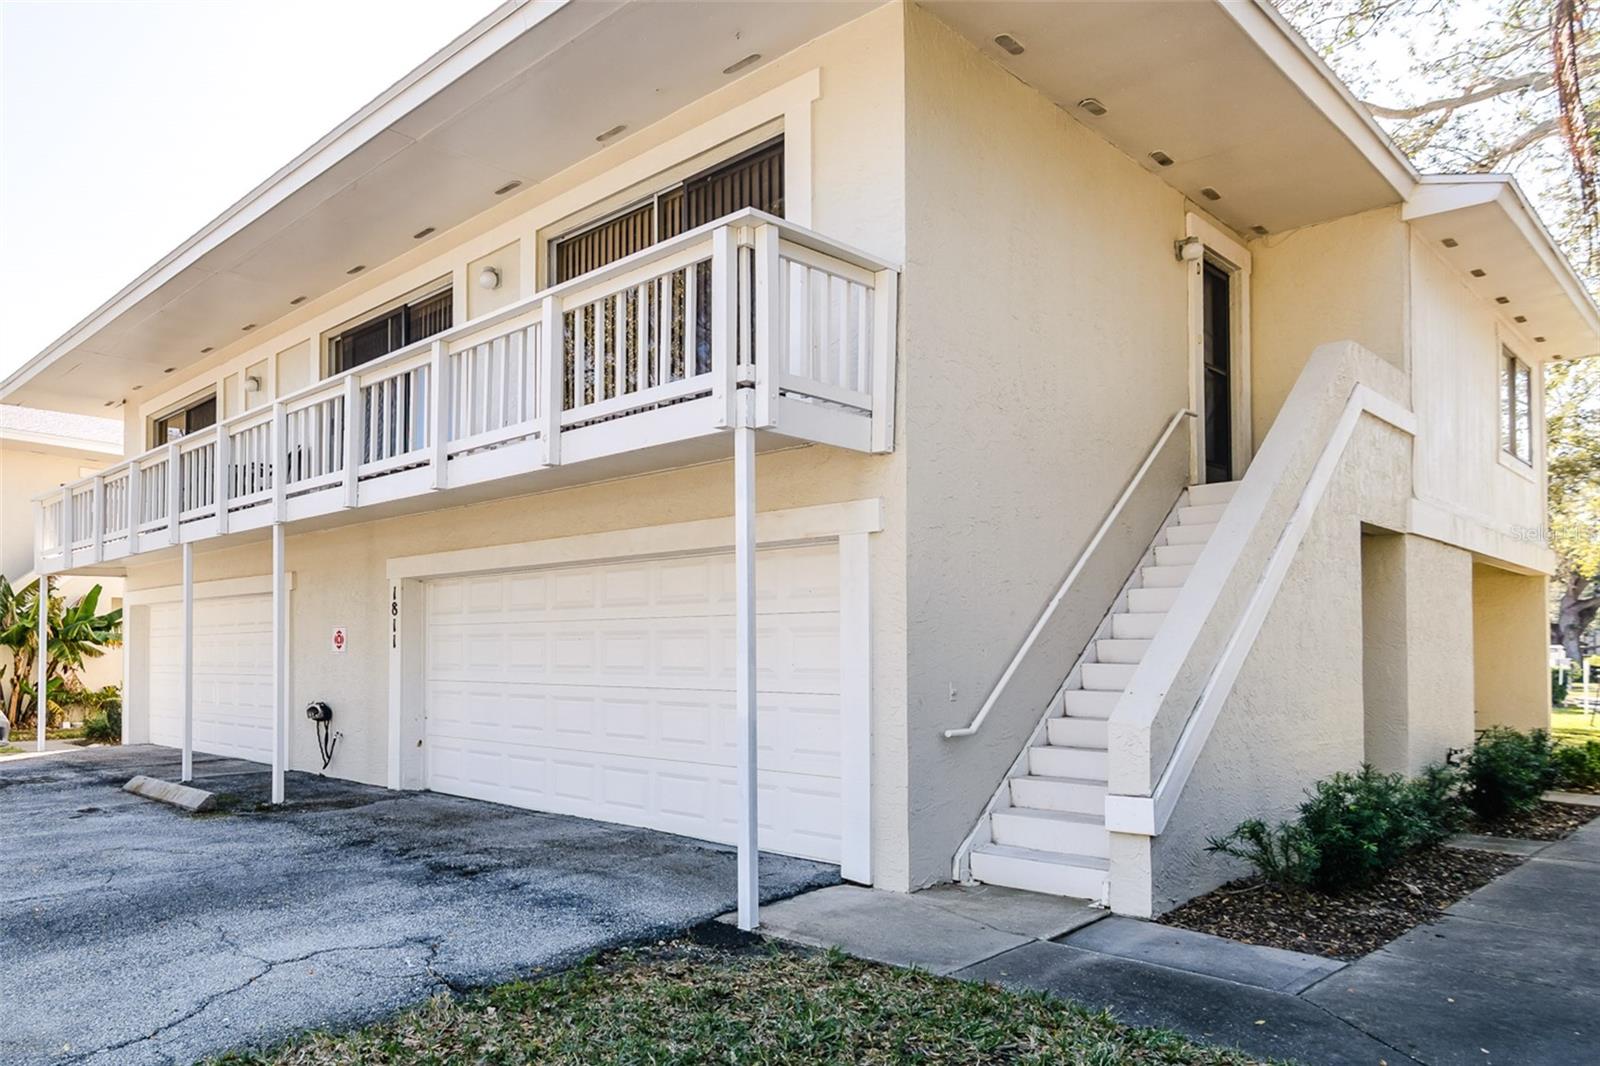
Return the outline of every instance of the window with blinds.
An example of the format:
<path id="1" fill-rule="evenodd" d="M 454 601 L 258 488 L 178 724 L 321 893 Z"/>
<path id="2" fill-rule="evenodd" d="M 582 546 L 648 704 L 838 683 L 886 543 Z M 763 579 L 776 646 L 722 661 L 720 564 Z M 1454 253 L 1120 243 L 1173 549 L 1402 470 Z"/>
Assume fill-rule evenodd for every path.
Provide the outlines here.
<path id="1" fill-rule="evenodd" d="M 339 373 L 372 361 L 408 345 L 450 328 L 452 324 L 453 304 L 452 289 L 445 289 L 392 309 L 342 332 L 331 340 L 329 350 L 332 373 Z"/>
<path id="2" fill-rule="evenodd" d="M 783 141 L 780 137 L 662 191 L 612 217 L 590 225 L 555 241 L 552 253 L 553 281 L 559 284 L 740 209 L 752 207 L 784 218 Z"/>

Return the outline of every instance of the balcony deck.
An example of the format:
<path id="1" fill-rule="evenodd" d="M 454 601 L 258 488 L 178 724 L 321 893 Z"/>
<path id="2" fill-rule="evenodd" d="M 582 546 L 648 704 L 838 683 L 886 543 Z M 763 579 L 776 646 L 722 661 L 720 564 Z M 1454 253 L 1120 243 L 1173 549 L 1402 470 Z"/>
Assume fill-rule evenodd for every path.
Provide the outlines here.
<path id="1" fill-rule="evenodd" d="M 810 441 L 869 453 L 891 451 L 898 273 L 887 264 L 811 231 L 747 209 L 259 407 L 36 498 L 36 569 L 43 574 L 95 567 L 187 543 L 243 535 L 280 523 L 309 528 L 534 492 L 729 456 L 738 389 L 752 390 L 753 424 L 766 448 Z"/>

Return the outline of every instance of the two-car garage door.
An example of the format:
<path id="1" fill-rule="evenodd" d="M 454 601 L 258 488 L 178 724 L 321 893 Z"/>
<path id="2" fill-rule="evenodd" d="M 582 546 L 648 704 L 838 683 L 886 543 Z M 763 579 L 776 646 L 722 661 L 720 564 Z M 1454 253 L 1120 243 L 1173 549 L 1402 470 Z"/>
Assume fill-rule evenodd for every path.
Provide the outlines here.
<path id="1" fill-rule="evenodd" d="M 194 749 L 199 752 L 270 762 L 272 737 L 272 656 L 271 599 L 267 594 L 195 600 L 194 679 L 195 688 Z M 153 743 L 182 747 L 182 616 L 180 603 L 153 603 L 149 610 L 149 678 L 150 738 Z"/>
<path id="2" fill-rule="evenodd" d="M 737 827 L 733 556 L 721 554 L 449 578 L 428 582 L 426 598 L 425 755 L 427 787 L 434 790 L 542 810 L 631 824 L 723 842 L 733 841 Z M 766 850 L 838 862 L 842 827 L 838 554 L 832 545 L 762 551 L 758 564 L 760 844 Z"/>

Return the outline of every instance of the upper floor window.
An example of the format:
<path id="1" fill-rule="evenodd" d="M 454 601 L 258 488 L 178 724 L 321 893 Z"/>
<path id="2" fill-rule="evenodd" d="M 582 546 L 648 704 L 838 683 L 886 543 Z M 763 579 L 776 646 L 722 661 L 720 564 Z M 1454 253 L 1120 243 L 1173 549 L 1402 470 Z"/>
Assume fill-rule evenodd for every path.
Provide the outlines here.
<path id="1" fill-rule="evenodd" d="M 1530 367 L 1508 349 L 1502 349 L 1500 386 L 1502 450 L 1522 462 L 1532 466 L 1533 430 L 1532 377 Z"/>
<path id="2" fill-rule="evenodd" d="M 784 144 L 781 136 L 654 194 L 648 199 L 555 240 L 551 249 L 553 283 L 560 283 L 596 269 L 730 213 L 750 207 L 784 218 Z"/>
<path id="3" fill-rule="evenodd" d="M 150 445 L 155 447 L 180 438 L 189 433 L 208 428 L 217 422 L 218 408 L 215 392 L 202 398 L 188 402 L 178 409 L 153 420 Z"/>
<path id="4" fill-rule="evenodd" d="M 408 299 L 339 332 L 329 342 L 330 373 L 336 374 L 375 360 L 410 344 L 452 327 L 453 295 L 451 288 L 446 288 Z"/>

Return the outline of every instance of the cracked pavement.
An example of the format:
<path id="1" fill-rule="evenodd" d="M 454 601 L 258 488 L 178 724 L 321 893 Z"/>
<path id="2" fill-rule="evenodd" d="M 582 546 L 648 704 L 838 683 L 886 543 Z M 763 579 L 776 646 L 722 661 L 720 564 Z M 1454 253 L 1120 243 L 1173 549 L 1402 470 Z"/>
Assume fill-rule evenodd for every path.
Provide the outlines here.
<path id="1" fill-rule="evenodd" d="M 565 967 L 600 948 L 673 934 L 733 908 L 736 866 L 732 849 L 666 834 L 427 793 L 397 792 L 304 774 L 289 774 L 286 808 L 257 810 L 268 780 L 259 764 L 196 755 L 196 784 L 237 799 L 232 812 L 194 816 L 119 791 L 135 772 L 175 779 L 179 754 L 166 748 L 102 748 L 0 765 L 0 824 L 5 825 L 6 875 L 0 888 L 0 1063 L 184 1064 L 233 1047 L 270 1045 L 304 1029 L 358 1026 L 428 997 Z M 761 892 L 768 901 L 838 881 L 836 867 L 764 854 Z"/>

